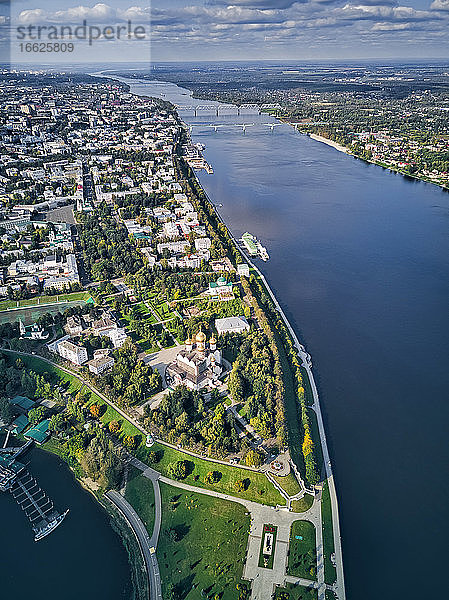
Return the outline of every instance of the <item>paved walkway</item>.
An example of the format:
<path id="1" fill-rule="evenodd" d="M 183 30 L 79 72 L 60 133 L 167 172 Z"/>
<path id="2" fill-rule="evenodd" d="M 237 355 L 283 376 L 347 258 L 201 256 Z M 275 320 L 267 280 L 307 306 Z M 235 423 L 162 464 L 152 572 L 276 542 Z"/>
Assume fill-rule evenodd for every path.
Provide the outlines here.
<path id="1" fill-rule="evenodd" d="M 317 532 L 317 550 L 320 554 L 318 534 L 321 530 L 321 520 L 320 503 L 316 500 L 309 510 L 303 513 L 293 513 L 284 508 L 275 508 L 212 490 L 200 488 L 183 482 L 167 478 L 137 459 L 131 458 L 130 463 L 142 471 L 144 476 L 155 482 L 159 481 L 184 490 L 242 504 L 251 515 L 251 525 L 249 535 L 247 553 L 243 574 L 243 578 L 252 582 L 252 592 L 251 599 L 256 600 L 271 600 L 276 585 L 284 585 L 288 581 L 286 573 L 290 530 L 292 523 L 297 520 L 306 520 L 313 523 Z M 259 554 L 264 524 L 272 524 L 277 526 L 277 532 L 273 569 L 267 569 L 258 566 Z M 322 582 L 315 582 L 315 587 L 317 587 L 319 600 L 325 600 L 324 571 L 324 563 L 318 569 L 318 578 L 321 573 Z M 313 582 L 305 580 L 308 586 Z"/>
<path id="2" fill-rule="evenodd" d="M 154 547 L 153 540 L 149 535 L 143 523 L 131 505 L 116 491 L 110 489 L 105 495 L 119 510 L 126 519 L 136 536 L 143 556 L 147 571 L 149 586 L 149 596 L 150 600 L 162 600 L 161 581 L 159 569 L 156 554 L 152 549 Z"/>

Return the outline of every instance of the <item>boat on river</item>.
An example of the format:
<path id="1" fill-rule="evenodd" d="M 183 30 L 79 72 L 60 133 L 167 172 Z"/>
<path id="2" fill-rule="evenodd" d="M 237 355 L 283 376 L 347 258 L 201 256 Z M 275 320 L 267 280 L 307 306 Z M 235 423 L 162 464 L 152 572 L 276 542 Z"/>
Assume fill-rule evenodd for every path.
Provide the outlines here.
<path id="1" fill-rule="evenodd" d="M 269 259 L 269 255 L 266 249 L 257 239 L 257 238 L 248 232 L 245 232 L 242 236 L 241 240 L 245 248 L 252 257 L 256 257 L 259 256 L 262 260 L 266 261 Z"/>

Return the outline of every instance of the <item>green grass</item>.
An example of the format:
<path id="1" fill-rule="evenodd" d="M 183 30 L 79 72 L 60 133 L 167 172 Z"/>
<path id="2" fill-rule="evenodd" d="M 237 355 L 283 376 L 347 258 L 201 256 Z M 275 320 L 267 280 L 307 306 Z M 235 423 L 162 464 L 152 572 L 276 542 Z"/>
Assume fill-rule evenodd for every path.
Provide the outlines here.
<path id="1" fill-rule="evenodd" d="M 125 492 L 125 498 L 133 507 L 141 519 L 151 536 L 153 531 L 155 518 L 155 506 L 154 489 L 151 480 L 140 474 L 140 471 L 132 467 L 129 474 Z"/>
<path id="2" fill-rule="evenodd" d="M 317 590 L 313 588 L 308 588 L 301 586 L 295 586 L 292 584 L 287 584 L 286 588 L 276 588 L 275 596 L 275 600 L 318 600 L 318 595 Z"/>
<path id="3" fill-rule="evenodd" d="M 163 588 L 164 599 L 169 597 L 169 583 L 173 585 L 180 598 L 184 600 L 196 600 L 202 597 L 213 598 L 217 593 L 221 600 L 237 600 L 238 596 L 237 586 L 241 578 L 245 556 L 250 519 L 245 513 L 244 507 L 234 503 L 194 493 L 183 492 L 165 484 L 161 484 L 162 506 L 162 524 L 157 553 Z"/>
<path id="4" fill-rule="evenodd" d="M 325 600 L 336 600 L 336 597 L 333 591 L 329 590 L 326 590 L 325 595 Z"/>
<path id="5" fill-rule="evenodd" d="M 279 354 L 282 370 L 285 393 L 284 397 L 285 419 L 288 430 L 288 443 L 291 456 L 301 473 L 305 474 L 302 452 L 302 427 L 301 423 L 299 402 L 296 393 L 296 385 L 290 362 L 285 350 L 282 340 L 277 330 L 267 312 L 264 313 L 269 322 L 274 335 Z M 256 277 L 264 290 L 267 296 L 271 298 L 261 278 L 256 273 Z"/>
<path id="6" fill-rule="evenodd" d="M 7 310 L 13 308 L 36 306 L 44 304 L 55 303 L 69 302 L 85 300 L 86 302 L 90 295 L 88 292 L 75 292 L 73 293 L 60 294 L 51 296 L 37 296 L 32 298 L 19 300 L 20 301 L 10 300 L 4 300 L 0 302 L 0 311 Z"/>
<path id="7" fill-rule="evenodd" d="M 297 512 L 299 513 L 304 512 L 310 509 L 313 503 L 314 498 L 313 496 L 309 494 L 305 494 L 303 497 L 298 500 L 293 500 L 291 504 L 292 504 L 292 508 L 293 512 Z"/>
<path id="8" fill-rule="evenodd" d="M 255 472 L 236 466 L 218 464 L 204 459 L 200 459 L 178 450 L 156 443 L 149 450 L 158 452 L 162 454 L 162 458 L 153 468 L 168 476 L 167 470 L 169 464 L 181 460 L 188 460 L 193 471 L 182 481 L 191 485 L 208 489 L 268 505 L 285 504 L 285 500 L 281 495 L 262 473 Z M 221 478 L 216 484 L 210 485 L 204 483 L 205 476 L 211 471 L 218 471 L 222 474 Z M 247 479 L 250 481 L 247 491 L 239 492 L 235 489 L 235 481 Z M 138 453 L 140 459 L 146 462 L 147 451 L 145 447 L 141 446 Z"/>
<path id="9" fill-rule="evenodd" d="M 324 559 L 325 573 L 324 577 L 326 583 L 333 584 L 336 579 L 336 570 L 330 559 L 331 554 L 334 552 L 334 541 L 332 521 L 332 511 L 329 490 L 327 481 L 323 485 L 322 500 L 322 513 L 323 535 Z"/>
<path id="10" fill-rule="evenodd" d="M 271 555 L 269 555 L 266 561 L 264 557 L 263 552 L 265 537 L 265 530 L 262 533 L 259 556 L 258 566 L 263 568 L 272 569 L 273 567 L 275 553 L 277 533 L 277 526 L 272 526 L 273 530 L 273 534 L 272 551 Z"/>
<path id="11" fill-rule="evenodd" d="M 286 476 L 273 476 L 278 484 L 280 485 L 289 496 L 293 496 L 299 493 L 302 489 L 299 483 L 294 474 L 291 472 Z"/>
<path id="12" fill-rule="evenodd" d="M 300 368 L 301 371 L 303 382 L 304 391 L 307 405 L 311 406 L 314 402 L 314 400 L 311 386 L 307 372 L 303 367 Z"/>
<path id="13" fill-rule="evenodd" d="M 31 357 L 22 355 L 8 351 L 4 353 L 10 364 L 16 360 L 16 358 L 20 358 L 28 369 L 32 370 L 42 375 L 48 374 L 59 379 L 60 384 L 68 384 L 67 390 L 71 393 L 75 393 L 84 385 L 73 375 L 66 373 L 57 367 L 46 362 L 36 356 Z"/>
<path id="14" fill-rule="evenodd" d="M 287 574 L 303 578 L 316 580 L 317 561 L 316 560 L 316 539 L 315 528 L 313 524 L 307 521 L 298 520 L 293 523 L 291 528 L 288 559 Z M 302 539 L 297 539 L 297 537 L 302 537 Z"/>
<path id="15" fill-rule="evenodd" d="M 263 473 L 254 472 L 240 467 L 217 464 L 207 460 L 194 457 L 183 452 L 161 444 L 156 444 L 150 449 L 162 453 L 162 459 L 155 465 L 156 469 L 166 475 L 169 464 L 178 460 L 187 460 L 194 465 L 193 472 L 185 478 L 185 482 L 198 487 L 213 489 L 217 491 L 268 505 L 285 504 L 285 500 Z M 39 373 L 50 372 L 55 374 L 62 381 L 69 382 L 69 392 L 77 392 L 83 385 L 76 377 L 66 373 L 56 367 L 45 362 L 37 357 L 22 356 L 25 365 Z M 90 394 L 89 404 L 96 403 L 100 405 L 106 405 L 106 410 L 100 419 L 106 424 L 115 419 L 122 424 L 122 435 L 135 435 L 143 437 L 142 433 L 131 423 L 125 419 L 113 408 L 106 403 L 97 395 L 86 387 L 86 392 Z M 204 479 L 207 473 L 215 470 L 221 472 L 222 476 L 219 482 L 213 485 L 204 484 Z M 242 479 L 251 481 L 246 491 L 238 492 L 235 488 L 235 482 Z M 139 458 L 145 461 L 147 457 L 147 449 L 141 445 L 138 450 Z"/>

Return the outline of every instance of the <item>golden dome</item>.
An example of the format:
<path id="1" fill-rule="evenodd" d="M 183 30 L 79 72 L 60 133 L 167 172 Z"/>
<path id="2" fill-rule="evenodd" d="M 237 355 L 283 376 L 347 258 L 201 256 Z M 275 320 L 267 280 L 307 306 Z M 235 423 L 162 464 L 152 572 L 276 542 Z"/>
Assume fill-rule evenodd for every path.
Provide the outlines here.
<path id="1" fill-rule="evenodd" d="M 216 344 L 217 341 L 213 333 L 210 339 L 210 344 Z"/>
<path id="2" fill-rule="evenodd" d="M 192 345 L 193 342 L 192 341 L 190 337 L 188 337 L 185 342 L 185 345 Z"/>
<path id="3" fill-rule="evenodd" d="M 197 334 L 195 340 L 196 338 L 196 342 L 200 343 L 204 343 L 206 340 L 206 336 L 204 332 L 200 329 L 200 330 Z"/>

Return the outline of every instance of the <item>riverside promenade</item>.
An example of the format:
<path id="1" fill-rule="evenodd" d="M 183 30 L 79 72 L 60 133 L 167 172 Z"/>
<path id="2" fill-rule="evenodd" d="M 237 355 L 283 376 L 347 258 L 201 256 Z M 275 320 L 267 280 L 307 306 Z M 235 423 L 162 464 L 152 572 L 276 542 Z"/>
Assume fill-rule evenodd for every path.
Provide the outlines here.
<path id="1" fill-rule="evenodd" d="M 282 317 L 287 328 L 292 338 L 299 357 L 306 372 L 309 380 L 313 396 L 313 403 L 311 407 L 316 414 L 323 457 L 323 464 L 325 472 L 325 479 L 328 483 L 332 513 L 332 522 L 337 578 L 335 583 L 332 587 L 337 596 L 338 600 L 346 600 L 341 539 L 339 518 L 338 503 L 334 479 L 331 469 L 331 465 L 317 387 L 313 376 L 311 356 L 299 341 L 296 334 L 265 277 L 247 254 L 241 247 L 237 240 L 223 220 L 215 205 L 195 175 L 196 178 L 208 201 L 213 208 L 218 220 L 225 226 L 235 246 L 249 264 L 258 274 L 270 296 L 276 308 Z M 324 579 L 324 568 L 321 590 L 319 586 L 319 598 L 325 588 Z M 320 522 L 319 533 L 322 542 L 322 527 Z"/>

